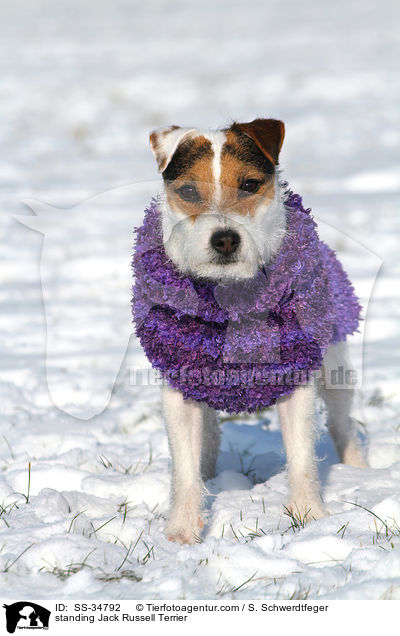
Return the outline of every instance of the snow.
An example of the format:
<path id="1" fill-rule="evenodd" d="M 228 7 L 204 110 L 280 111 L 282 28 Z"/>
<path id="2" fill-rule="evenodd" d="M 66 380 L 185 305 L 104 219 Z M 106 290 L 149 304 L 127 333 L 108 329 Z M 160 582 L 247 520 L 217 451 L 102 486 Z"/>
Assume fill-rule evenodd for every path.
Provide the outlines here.
<path id="1" fill-rule="evenodd" d="M 2 8 L 0 131 L 4 150 L 1 156 L 0 383 L 0 566 L 3 598 L 35 598 L 330 599 L 400 599 L 400 454 L 398 250 L 399 138 L 398 3 L 348 0 L 334 3 L 269 1 L 203 3 L 119 0 L 99 2 L 81 1 L 19 0 Z M 257 116 L 276 116 L 286 121 L 287 135 L 281 158 L 284 177 L 314 211 L 323 235 L 340 254 L 366 309 L 365 329 L 351 341 L 352 354 L 362 377 L 354 411 L 371 467 L 363 470 L 340 465 L 327 433 L 322 405 L 317 408 L 319 466 L 322 496 L 331 515 L 296 529 L 284 510 L 288 494 L 283 447 L 275 410 L 269 409 L 258 416 L 224 418 L 217 477 L 207 483 L 206 523 L 201 542 L 191 547 L 169 543 L 163 535 L 169 495 L 169 457 L 157 383 L 136 383 L 137 369 L 150 369 L 130 325 L 130 257 L 133 227 L 141 222 L 144 206 L 160 186 L 147 138 L 151 128 L 171 124 L 219 127 L 234 118 L 245 121 Z"/>

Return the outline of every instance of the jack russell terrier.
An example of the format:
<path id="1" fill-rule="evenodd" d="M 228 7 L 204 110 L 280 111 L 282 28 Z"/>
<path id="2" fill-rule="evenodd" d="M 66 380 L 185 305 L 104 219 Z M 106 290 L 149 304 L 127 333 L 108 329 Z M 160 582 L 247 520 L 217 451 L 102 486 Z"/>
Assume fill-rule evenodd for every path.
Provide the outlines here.
<path id="1" fill-rule="evenodd" d="M 235 123 L 224 130 L 208 131 L 173 126 L 150 133 L 150 144 L 164 181 L 164 194 L 148 208 L 143 226 L 139 228 L 133 265 L 136 277 L 133 299 L 136 332 L 153 366 L 163 373 L 163 406 L 172 462 L 171 506 L 166 531 L 168 539 L 182 543 L 194 543 L 203 527 L 202 504 L 206 480 L 214 477 L 220 436 L 215 411 L 250 412 L 276 403 L 286 452 L 290 498 L 287 506 L 304 520 L 317 519 L 327 514 L 320 496 L 314 448 L 314 424 L 315 374 L 321 373 L 317 389 L 327 405 L 329 429 L 342 462 L 357 467 L 366 466 L 350 415 L 353 391 L 349 387 L 334 388 L 324 381 L 330 370 L 349 367 L 345 337 L 357 329 L 360 309 L 353 289 L 333 252 L 319 239 L 309 210 L 303 210 L 300 196 L 292 194 L 278 178 L 277 167 L 285 129 L 281 120 L 257 119 L 248 123 Z M 273 373 L 293 377 L 293 370 L 301 374 L 299 383 L 272 382 Z M 240 382 L 252 372 L 252 382 Z M 254 383 L 254 369 L 260 375 Z"/>

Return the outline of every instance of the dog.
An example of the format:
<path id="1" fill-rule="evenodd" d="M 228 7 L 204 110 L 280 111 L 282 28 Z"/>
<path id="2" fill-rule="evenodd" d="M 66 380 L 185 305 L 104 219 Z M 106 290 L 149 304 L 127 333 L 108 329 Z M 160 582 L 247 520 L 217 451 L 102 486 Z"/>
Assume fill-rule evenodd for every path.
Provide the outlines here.
<path id="1" fill-rule="evenodd" d="M 150 135 L 150 145 L 163 178 L 164 192 L 161 207 L 162 237 L 166 255 L 181 274 L 216 282 L 234 281 L 238 282 L 252 279 L 262 267 L 272 262 L 278 253 L 286 234 L 286 215 L 278 169 L 279 155 L 286 131 L 283 122 L 273 119 L 256 119 L 248 123 L 235 123 L 226 129 L 212 131 L 174 126 L 154 131 Z M 195 543 L 204 525 L 202 514 L 202 499 L 205 491 L 204 482 L 215 476 L 220 434 L 215 410 L 204 402 L 184 398 L 182 392 L 167 383 L 163 388 L 163 409 L 172 460 L 171 504 L 166 531 L 169 540 L 187 544 Z M 328 514 L 321 499 L 314 451 L 315 433 L 313 420 L 316 383 L 309 382 L 295 387 L 291 393 L 276 400 L 286 455 L 290 498 L 286 505 L 292 512 L 306 521 L 319 518 Z M 322 381 L 318 389 L 327 406 L 328 416 L 327 424 L 342 463 L 361 468 L 366 464 L 350 415 L 353 392 L 348 388 L 327 388 Z M 349 366 L 346 342 L 342 341 L 327 348 L 323 362 L 323 371 Z"/>

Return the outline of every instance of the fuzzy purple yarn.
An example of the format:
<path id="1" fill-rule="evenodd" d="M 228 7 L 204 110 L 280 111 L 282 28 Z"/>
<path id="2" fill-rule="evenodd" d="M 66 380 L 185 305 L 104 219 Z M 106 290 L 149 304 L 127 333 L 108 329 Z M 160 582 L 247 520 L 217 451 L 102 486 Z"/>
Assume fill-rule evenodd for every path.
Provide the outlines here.
<path id="1" fill-rule="evenodd" d="M 183 393 L 184 397 L 207 403 L 210 407 L 232 413 L 251 412 L 272 405 L 280 397 L 293 391 L 295 386 L 308 380 L 311 372 L 321 367 L 324 354 L 329 344 L 340 342 L 357 329 L 361 309 L 347 276 L 332 250 L 318 238 L 316 227 L 309 210 L 304 209 L 299 195 L 288 192 L 285 204 L 288 231 L 275 258 L 251 279 L 226 283 L 219 283 L 182 275 L 167 257 L 163 246 L 160 212 L 155 198 L 146 210 L 143 225 L 138 229 L 133 260 L 134 282 L 132 305 L 136 333 L 150 362 L 170 385 Z"/>

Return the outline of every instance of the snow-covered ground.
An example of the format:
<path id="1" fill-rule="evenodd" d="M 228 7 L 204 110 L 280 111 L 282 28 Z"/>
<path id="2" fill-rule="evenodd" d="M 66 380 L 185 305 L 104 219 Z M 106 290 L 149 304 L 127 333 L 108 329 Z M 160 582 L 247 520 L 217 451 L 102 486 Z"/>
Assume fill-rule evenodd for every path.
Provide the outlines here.
<path id="1" fill-rule="evenodd" d="M 394 0 L 289 1 L 158 1 L 21 0 L 2 3 L 0 90 L 1 179 L 0 360 L 0 584 L 2 598 L 87 598 L 138 598 L 400 599 L 400 560 L 399 239 L 400 141 L 399 6 Z M 282 443 L 275 412 L 270 408 L 257 417 L 225 418 L 217 478 L 208 483 L 207 520 L 202 542 L 192 547 L 171 544 L 163 535 L 169 488 L 169 459 L 157 385 L 137 386 L 135 369 L 149 367 L 129 325 L 131 231 L 141 220 L 144 204 L 160 187 L 147 140 L 149 129 L 167 124 L 219 127 L 233 118 L 246 121 L 258 116 L 276 116 L 286 121 L 287 135 L 281 158 L 284 176 L 312 209 L 325 235 L 342 258 L 368 311 L 365 322 L 362 386 L 354 409 L 371 467 L 363 470 L 340 465 L 326 432 L 322 407 L 317 411 L 321 488 L 330 516 L 298 529 L 284 513 L 287 491 Z M 22 202 L 27 199 L 40 216 L 45 236 L 17 222 L 13 215 L 32 214 Z M 360 362 L 362 343 L 360 335 L 352 341 L 353 357 Z M 39 207 L 38 200 L 63 210 Z M 102 410 L 112 389 L 110 405 Z M 382 265 L 370 298 L 377 269 Z M 40 279 L 41 246 L 43 294 Z"/>

